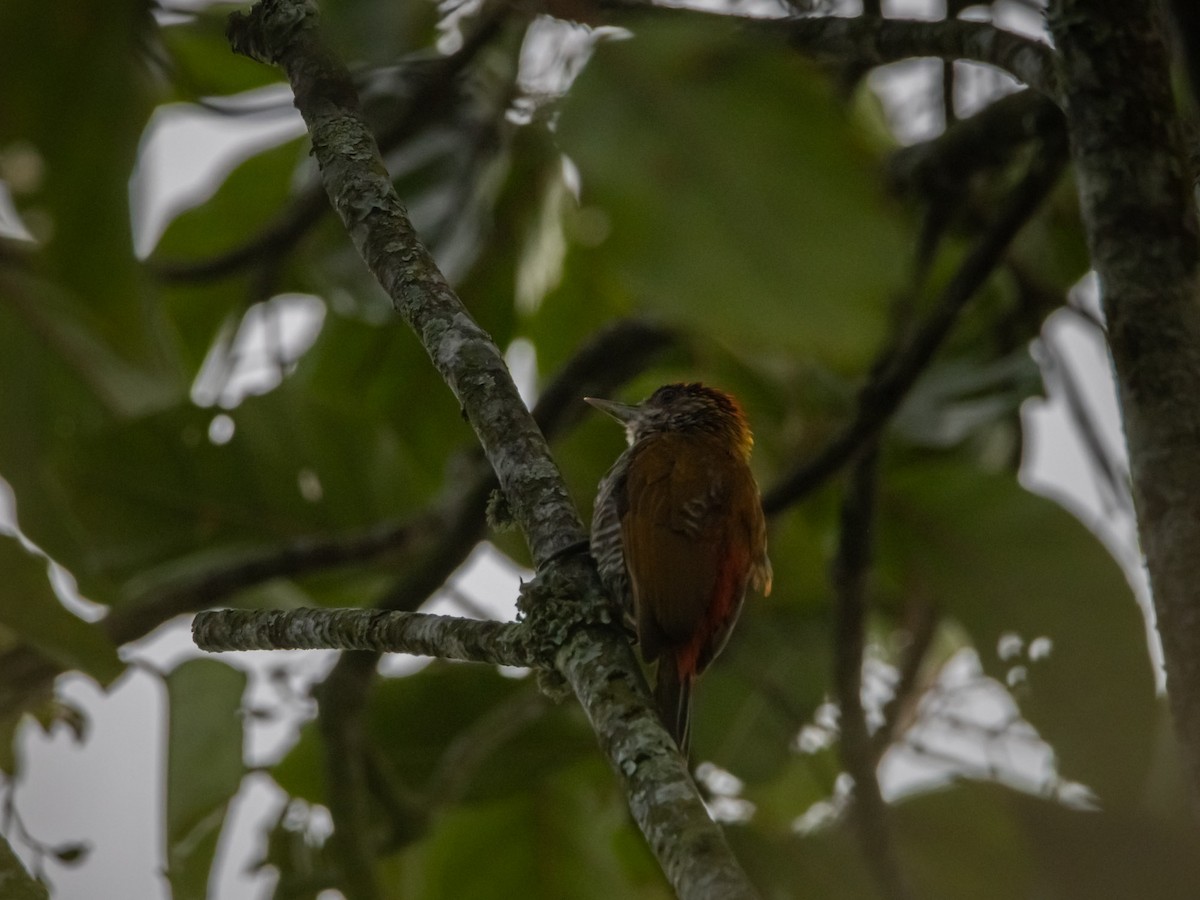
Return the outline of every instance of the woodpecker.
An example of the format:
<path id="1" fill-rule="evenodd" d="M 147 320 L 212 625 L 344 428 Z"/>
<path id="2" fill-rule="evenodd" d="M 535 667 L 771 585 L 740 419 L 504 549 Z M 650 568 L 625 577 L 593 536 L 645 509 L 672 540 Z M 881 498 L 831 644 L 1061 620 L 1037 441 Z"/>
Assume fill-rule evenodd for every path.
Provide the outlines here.
<path id="1" fill-rule="evenodd" d="M 753 439 L 742 409 L 732 395 L 695 382 L 664 385 L 636 407 L 591 397 L 584 400 L 624 424 L 629 445 L 600 482 L 593 517 L 590 544 L 603 584 L 624 609 L 635 630 L 643 660 L 657 663 L 655 698 L 661 718 L 685 755 L 689 738 L 691 692 L 696 679 L 725 646 L 743 604 L 748 585 L 769 595 L 772 575 L 759 490 L 748 465 Z"/>

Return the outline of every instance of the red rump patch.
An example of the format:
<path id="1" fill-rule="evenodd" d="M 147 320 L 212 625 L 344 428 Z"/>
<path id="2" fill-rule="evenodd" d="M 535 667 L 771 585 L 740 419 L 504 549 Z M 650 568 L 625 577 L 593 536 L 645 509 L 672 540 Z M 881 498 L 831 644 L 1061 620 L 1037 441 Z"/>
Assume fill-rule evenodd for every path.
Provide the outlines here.
<path id="1" fill-rule="evenodd" d="M 749 569 L 749 554 L 745 546 L 727 545 L 723 563 L 718 572 L 711 600 L 707 606 L 704 618 L 694 632 L 691 640 L 676 650 L 675 662 L 681 682 L 695 679 L 707 666 L 722 645 L 736 617 L 744 592 Z"/>

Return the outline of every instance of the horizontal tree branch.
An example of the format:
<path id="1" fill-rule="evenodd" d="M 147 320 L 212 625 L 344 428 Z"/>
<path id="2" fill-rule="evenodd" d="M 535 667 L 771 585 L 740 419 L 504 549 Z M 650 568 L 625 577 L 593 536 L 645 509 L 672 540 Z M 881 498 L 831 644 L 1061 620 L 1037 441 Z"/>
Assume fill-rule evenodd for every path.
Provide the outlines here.
<path id="1" fill-rule="evenodd" d="M 801 17 L 787 20 L 786 30 L 793 46 L 809 55 L 876 66 L 913 58 L 935 58 L 948 61 L 963 60 L 992 65 L 1057 102 L 1059 95 L 1053 52 L 1048 45 L 998 28 L 991 24 L 960 19 L 921 21 L 860 16 L 855 18 L 831 17 Z"/>
<path id="2" fill-rule="evenodd" d="M 698 17 L 735 22 L 749 30 L 786 37 L 791 45 L 807 56 L 871 68 L 913 58 L 935 58 L 949 61 L 963 60 L 992 65 L 1057 102 L 1060 95 L 1051 47 L 983 22 L 955 19 L 928 21 L 883 18 L 871 15 L 852 17 L 826 16 L 782 17 L 775 18 L 742 15 L 683 7 L 658 5 L 640 0 L 600 0 L 602 9 L 626 13 Z"/>
<path id="3" fill-rule="evenodd" d="M 547 661 L 536 658 L 527 636 L 530 630 L 522 625 L 414 612 L 350 609 L 234 610 L 201 611 L 194 618 L 192 628 L 193 640 L 200 649 L 213 652 L 289 649 L 328 649 L 391 652 L 520 667 L 545 665 Z"/>

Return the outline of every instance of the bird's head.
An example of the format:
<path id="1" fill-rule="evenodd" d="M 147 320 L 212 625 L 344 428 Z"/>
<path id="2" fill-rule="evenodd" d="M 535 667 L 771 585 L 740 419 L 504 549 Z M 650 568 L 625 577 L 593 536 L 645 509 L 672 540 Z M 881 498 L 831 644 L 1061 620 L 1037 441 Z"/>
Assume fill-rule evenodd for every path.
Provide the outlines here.
<path id="1" fill-rule="evenodd" d="M 697 383 L 675 383 L 662 386 L 640 404 L 630 405 L 586 396 L 585 401 L 610 415 L 625 427 L 628 441 L 632 445 L 650 435 L 666 432 L 690 432 L 707 433 L 727 440 L 742 455 L 748 457 L 753 444 L 753 439 L 743 411 L 734 397 L 724 391 Z"/>

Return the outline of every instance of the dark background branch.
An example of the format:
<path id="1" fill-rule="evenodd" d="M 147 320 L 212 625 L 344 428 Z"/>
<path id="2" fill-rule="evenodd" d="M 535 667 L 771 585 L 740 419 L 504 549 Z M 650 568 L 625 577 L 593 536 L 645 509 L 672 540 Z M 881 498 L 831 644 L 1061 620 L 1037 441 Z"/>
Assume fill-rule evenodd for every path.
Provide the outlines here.
<path id="1" fill-rule="evenodd" d="M 884 428 L 952 330 L 964 308 L 1001 261 L 1010 242 L 1036 210 L 1060 176 L 1066 160 L 1065 139 L 1049 138 L 992 223 L 942 292 L 935 307 L 908 339 L 882 350 L 871 376 L 861 391 L 854 417 L 815 457 L 800 464 L 764 494 L 763 507 L 772 516 L 806 496 L 844 466 Z"/>
<path id="2" fill-rule="evenodd" d="M 880 790 L 866 717 L 861 699 L 868 612 L 867 588 L 873 551 L 876 485 L 879 461 L 876 448 L 866 447 L 850 473 L 842 506 L 837 550 L 832 569 L 832 581 L 835 593 L 834 634 L 834 682 L 840 709 L 840 751 L 843 765 L 855 782 L 850 814 L 864 857 L 882 896 L 891 900 L 908 900 L 911 896 L 897 860 L 887 819 L 889 814 Z"/>
<path id="3" fill-rule="evenodd" d="M 912 58 L 936 58 L 951 61 L 960 59 L 993 65 L 1052 99 L 1059 95 L 1051 47 L 985 23 L 954 19 L 931 21 L 880 18 L 869 15 L 854 17 L 822 16 L 778 18 L 763 18 L 653 4 L 640 0 L 601 0 L 601 8 L 623 15 L 618 19 L 623 25 L 628 15 L 662 15 L 700 17 L 727 21 L 768 36 L 785 36 L 795 49 L 815 58 L 862 67 L 875 67 Z"/>

